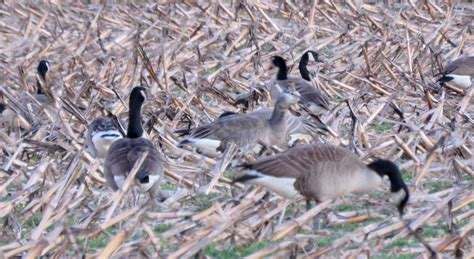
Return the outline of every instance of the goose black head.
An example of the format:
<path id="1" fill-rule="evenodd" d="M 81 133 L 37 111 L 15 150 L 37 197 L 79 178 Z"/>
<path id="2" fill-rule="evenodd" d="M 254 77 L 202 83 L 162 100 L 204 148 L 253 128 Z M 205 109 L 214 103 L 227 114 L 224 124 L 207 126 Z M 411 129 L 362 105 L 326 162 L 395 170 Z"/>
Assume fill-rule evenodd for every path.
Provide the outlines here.
<path id="1" fill-rule="evenodd" d="M 286 67 L 286 61 L 280 56 L 273 56 L 272 60 L 272 64 L 280 68 L 282 67 Z"/>
<path id="2" fill-rule="evenodd" d="M 409 199 L 409 192 L 407 187 L 402 177 L 398 167 L 396 164 L 388 160 L 376 160 L 367 166 L 374 171 L 382 177 L 386 175 L 388 176 L 391 184 L 391 192 L 393 193 L 402 190 L 404 191 L 405 195 L 400 202 L 398 206 L 399 212 L 401 216 L 405 207 Z"/>
<path id="3" fill-rule="evenodd" d="M 146 89 L 143 87 L 134 87 L 131 93 L 130 98 L 130 103 L 136 103 L 143 104 L 146 100 Z"/>
<path id="4" fill-rule="evenodd" d="M 46 74 L 48 71 L 50 67 L 50 65 L 49 61 L 45 60 L 41 60 L 38 65 L 37 70 L 39 74 L 42 78 L 44 80 L 45 80 Z"/>

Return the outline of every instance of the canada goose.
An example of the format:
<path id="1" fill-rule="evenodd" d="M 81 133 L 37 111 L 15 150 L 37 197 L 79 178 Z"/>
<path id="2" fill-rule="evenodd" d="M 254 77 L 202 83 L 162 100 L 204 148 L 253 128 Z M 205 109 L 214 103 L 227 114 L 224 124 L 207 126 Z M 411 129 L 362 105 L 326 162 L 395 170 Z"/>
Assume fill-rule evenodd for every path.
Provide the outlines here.
<path id="1" fill-rule="evenodd" d="M 310 120 L 306 118 L 300 116 L 296 116 L 290 113 L 286 113 L 285 117 L 287 121 L 287 135 L 296 134 L 308 134 L 312 135 L 318 128 L 325 128 L 320 126 L 322 125 L 317 125 Z M 259 109 L 245 114 L 257 118 L 269 120 L 271 117 L 274 109 L 264 108 Z M 229 116 L 234 115 L 240 114 L 235 112 L 230 111 L 226 111 L 219 115 L 219 116 L 216 120 Z M 179 129 L 174 132 L 179 134 L 179 136 L 184 136 L 190 133 L 193 129 Z"/>
<path id="2" fill-rule="evenodd" d="M 405 194 L 398 206 L 398 210 L 401 216 L 409 197 L 408 189 L 401 176 L 398 168 L 393 162 L 386 160 L 378 160 L 366 165 L 348 149 L 326 144 L 322 145 L 309 144 L 297 146 L 279 154 L 262 158 L 253 163 L 240 165 L 249 171 L 234 180 L 234 182 L 246 182 L 263 186 L 285 198 L 296 199 L 302 195 L 307 199 L 319 202 L 343 196 L 347 194 L 363 194 L 372 192 L 381 184 L 383 176 L 387 175 L 391 183 L 391 193 L 403 190 Z"/>
<path id="3" fill-rule="evenodd" d="M 202 152 L 209 153 L 213 151 L 223 151 L 229 142 L 233 142 L 238 146 L 243 147 L 250 144 L 254 144 L 260 141 L 267 147 L 281 143 L 286 139 L 287 129 L 287 123 L 286 116 L 288 109 L 299 101 L 299 93 L 287 90 L 279 97 L 269 118 L 265 118 L 260 116 L 252 116 L 248 114 L 229 114 L 205 125 L 200 126 L 189 131 L 189 136 L 177 145 L 181 147 L 186 144 L 200 148 Z"/>
<path id="4" fill-rule="evenodd" d="M 319 62 L 323 62 L 320 58 L 318 53 L 314 51 L 310 50 L 303 54 L 300 60 L 298 68 L 302 78 L 307 81 L 311 81 L 311 79 L 307 67 L 309 60 L 309 55 L 311 54 L 313 57 L 314 61 Z"/>
<path id="5" fill-rule="evenodd" d="M 121 187 L 127 176 L 130 171 L 143 152 L 149 152 L 135 178 L 143 192 L 148 191 L 153 199 L 158 194 L 159 182 L 163 175 L 163 169 L 159 152 L 150 141 L 142 137 L 143 131 L 141 120 L 141 107 L 146 98 L 145 92 L 145 88 L 141 87 L 134 87 L 131 93 L 129 103 L 129 119 L 126 137 L 116 140 L 110 147 L 106 156 L 104 164 L 104 172 L 107 185 L 114 190 L 116 190 Z"/>
<path id="6" fill-rule="evenodd" d="M 51 103 L 51 98 L 47 95 L 51 95 L 47 91 L 50 90 L 45 87 L 46 81 L 46 75 L 49 70 L 50 66 L 50 65 L 49 61 L 45 60 L 41 60 L 38 65 L 37 69 L 38 75 L 39 73 L 39 78 L 37 78 L 37 88 L 34 97 L 40 104 L 46 104 Z"/>
<path id="7" fill-rule="evenodd" d="M 469 88 L 472 84 L 471 80 L 474 76 L 474 55 L 469 57 L 463 57 L 455 60 L 446 66 L 442 73 L 442 77 L 436 80 L 442 84 L 448 83 L 464 88 Z"/>
<path id="8" fill-rule="evenodd" d="M 111 118 L 105 118 L 99 117 L 94 120 L 88 127 L 86 135 L 86 144 L 88 149 L 93 156 L 99 158 L 103 159 L 107 154 L 108 150 L 113 142 L 117 140 L 122 138 L 122 135 L 118 129 L 114 122 Z"/>
<path id="9" fill-rule="evenodd" d="M 282 90 L 288 89 L 293 87 L 300 93 L 301 97 L 301 103 L 307 106 L 314 114 L 319 114 L 329 109 L 329 102 L 326 96 L 320 91 L 316 89 L 306 80 L 292 77 L 288 77 L 288 69 L 285 61 L 282 57 L 278 56 L 274 56 L 272 60 L 272 64 L 278 68 L 278 72 L 276 78 L 276 80 L 272 80 L 269 84 L 269 89 L 273 99 L 277 98 L 277 97 Z M 308 60 L 306 58 L 306 62 L 303 57 L 300 65 L 300 72 L 309 78 L 309 74 L 307 72 L 306 65 Z M 308 58 L 309 53 L 305 53 L 306 57 Z M 304 72 L 301 72 L 302 67 Z M 318 58 L 313 56 L 316 60 Z"/>

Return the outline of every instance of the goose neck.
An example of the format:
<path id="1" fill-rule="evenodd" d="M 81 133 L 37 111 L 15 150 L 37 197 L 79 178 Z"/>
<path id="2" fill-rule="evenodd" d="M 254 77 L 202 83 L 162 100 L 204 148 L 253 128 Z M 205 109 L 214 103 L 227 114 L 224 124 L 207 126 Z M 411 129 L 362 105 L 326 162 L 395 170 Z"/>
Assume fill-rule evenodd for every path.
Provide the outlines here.
<path id="1" fill-rule="evenodd" d="M 288 79 L 287 75 L 288 73 L 288 69 L 286 65 L 287 64 L 278 64 L 278 67 L 277 80 L 286 80 Z"/>
<path id="2" fill-rule="evenodd" d="M 127 137 L 130 138 L 140 138 L 143 134 L 143 130 L 141 122 L 141 103 L 131 102 L 130 103 L 129 120 L 127 133 Z"/>
<path id="3" fill-rule="evenodd" d="M 284 122 L 286 113 L 286 109 L 285 109 L 277 102 L 271 116 L 269 121 L 271 126 L 276 126 L 280 125 Z"/>
<path id="4" fill-rule="evenodd" d="M 311 80 L 309 76 L 309 72 L 307 69 L 307 65 L 309 60 L 309 56 L 308 53 L 305 53 L 302 57 L 299 64 L 299 70 L 302 77 L 304 79 L 307 81 L 309 81 Z"/>

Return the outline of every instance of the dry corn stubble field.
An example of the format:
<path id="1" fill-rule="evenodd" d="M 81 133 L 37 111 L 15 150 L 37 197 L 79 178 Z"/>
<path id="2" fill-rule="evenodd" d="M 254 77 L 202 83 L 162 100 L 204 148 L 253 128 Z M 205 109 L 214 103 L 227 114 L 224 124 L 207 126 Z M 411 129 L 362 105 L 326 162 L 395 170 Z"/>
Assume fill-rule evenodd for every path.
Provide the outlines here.
<path id="1" fill-rule="evenodd" d="M 473 157 L 473 102 L 469 90 L 452 87 L 440 88 L 435 77 L 446 63 L 462 55 L 474 53 L 474 6 L 472 2 L 430 1 L 385 4 L 347 1 L 180 1 L 158 4 L 106 4 L 10 2 L 0 5 L 0 31 L 1 89 L 4 101 L 13 105 L 28 92 L 33 93 L 38 61 L 45 58 L 52 63 L 46 82 L 59 97 L 55 114 L 32 106 L 22 130 L 1 128 L 0 213 L 0 257 L 153 257 L 190 257 L 196 255 L 213 258 L 263 257 L 267 256 L 328 257 L 370 256 L 376 258 L 429 256 L 433 253 L 443 256 L 473 257 L 474 228 Z M 239 170 L 227 166 L 235 153 L 229 152 L 217 159 L 175 147 L 178 140 L 173 129 L 210 122 L 224 111 L 239 111 L 232 104 L 239 93 L 245 93 L 276 75 L 268 63 L 272 55 L 283 55 L 293 68 L 305 50 L 317 50 L 326 62 L 311 70 L 319 70 L 312 82 L 331 97 L 332 109 L 320 118 L 339 136 L 321 136 L 322 141 L 350 147 L 365 161 L 378 157 L 391 159 L 400 166 L 412 195 L 402 221 L 387 194 L 388 187 L 369 196 L 351 196 L 321 204 L 306 212 L 303 204 L 291 204 L 275 195 L 265 198 L 265 189 L 228 184 Z M 104 185 L 101 162 L 91 157 L 84 148 L 84 135 L 88 122 L 107 111 L 118 116 L 127 113 L 130 88 L 140 84 L 148 88 L 148 101 L 144 108 L 144 126 L 149 139 L 161 149 L 166 165 L 166 178 L 160 187 L 172 194 L 157 210 L 146 204 L 148 198 L 132 190 L 127 193 L 113 192 Z M 327 216 L 321 230 L 315 231 L 309 221 L 323 209 Z M 270 105 L 264 97 L 258 103 L 258 107 Z M 356 120 L 352 119 L 348 103 L 354 112 Z"/>

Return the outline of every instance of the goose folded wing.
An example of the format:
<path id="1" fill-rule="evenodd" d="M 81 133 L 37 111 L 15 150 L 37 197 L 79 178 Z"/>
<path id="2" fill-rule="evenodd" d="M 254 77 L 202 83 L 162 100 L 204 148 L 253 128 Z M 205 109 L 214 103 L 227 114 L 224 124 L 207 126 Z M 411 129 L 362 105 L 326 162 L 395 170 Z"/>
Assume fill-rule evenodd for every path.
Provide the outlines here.
<path id="1" fill-rule="evenodd" d="M 294 186 L 296 190 L 304 196 L 310 199 L 316 200 L 318 203 L 332 198 L 339 197 L 347 193 L 350 189 L 352 181 L 357 180 L 342 174 L 346 173 L 351 174 L 350 170 L 347 170 L 347 164 L 334 161 L 320 161 L 312 164 L 311 168 L 307 171 L 299 176 L 295 182 Z"/>
<path id="2" fill-rule="evenodd" d="M 313 145 L 301 145 L 278 154 L 260 159 L 251 165 L 250 169 L 257 171 L 263 174 L 275 177 L 283 177 L 298 178 L 302 174 L 310 170 L 313 166 L 313 164 L 317 162 L 314 158 Z"/>
<path id="3" fill-rule="evenodd" d="M 310 84 L 301 84 L 297 85 L 296 90 L 301 94 L 302 100 L 306 101 L 307 102 L 313 103 L 327 109 L 329 108 L 329 102 L 325 94 L 309 85 Z"/>
<path id="4" fill-rule="evenodd" d="M 234 142 L 238 145 L 242 146 L 254 142 L 260 138 L 266 129 L 265 125 L 266 121 L 258 118 L 246 115 L 231 115 L 233 116 L 228 116 L 197 128 L 192 133 L 192 137 L 201 138 L 207 138 L 219 140 L 226 142 Z"/>
<path id="5" fill-rule="evenodd" d="M 448 74 L 467 75 L 474 76 L 474 57 L 465 57 L 456 60 L 449 64 L 444 70 L 443 74 L 447 75 Z"/>

